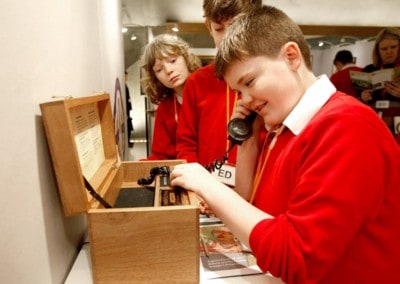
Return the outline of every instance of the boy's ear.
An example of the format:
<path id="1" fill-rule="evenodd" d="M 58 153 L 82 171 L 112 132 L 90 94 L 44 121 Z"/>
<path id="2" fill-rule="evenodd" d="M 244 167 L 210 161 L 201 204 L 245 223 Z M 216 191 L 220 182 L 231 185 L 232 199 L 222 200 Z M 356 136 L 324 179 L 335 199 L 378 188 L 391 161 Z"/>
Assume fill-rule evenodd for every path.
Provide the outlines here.
<path id="1" fill-rule="evenodd" d="M 293 42 L 287 42 L 283 47 L 283 53 L 293 71 L 296 71 L 299 67 L 302 61 L 302 55 L 297 43 Z"/>

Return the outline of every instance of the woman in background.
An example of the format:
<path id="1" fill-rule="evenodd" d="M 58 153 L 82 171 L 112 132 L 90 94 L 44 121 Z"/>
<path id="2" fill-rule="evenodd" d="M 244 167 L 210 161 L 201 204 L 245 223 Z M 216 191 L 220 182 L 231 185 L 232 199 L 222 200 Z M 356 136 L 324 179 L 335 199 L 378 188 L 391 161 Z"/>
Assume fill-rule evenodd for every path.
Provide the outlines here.
<path id="1" fill-rule="evenodd" d="M 365 67 L 362 71 L 370 73 L 381 69 L 394 68 L 396 69 L 394 79 L 390 82 L 386 82 L 383 89 L 373 90 L 370 89 L 362 91 L 361 96 L 361 100 L 374 108 L 395 135 L 397 135 L 396 139 L 400 145 L 400 134 L 395 130 L 396 126 L 394 122 L 395 117 L 400 117 L 400 30 L 396 28 L 384 28 L 378 33 L 372 55 L 373 63 Z"/>
<path id="2" fill-rule="evenodd" d="M 155 160 L 176 159 L 176 152 L 175 139 L 179 113 L 183 99 L 183 90 L 186 80 L 193 71 L 201 67 L 201 63 L 200 59 L 190 52 L 188 44 L 183 40 L 175 35 L 167 34 L 162 34 L 157 36 L 149 43 L 145 46 L 141 61 L 141 66 L 143 71 L 142 75 L 141 84 L 145 94 L 148 96 L 152 103 L 158 105 L 156 112 L 152 148 L 152 154 L 146 159 L 151 160 Z"/>

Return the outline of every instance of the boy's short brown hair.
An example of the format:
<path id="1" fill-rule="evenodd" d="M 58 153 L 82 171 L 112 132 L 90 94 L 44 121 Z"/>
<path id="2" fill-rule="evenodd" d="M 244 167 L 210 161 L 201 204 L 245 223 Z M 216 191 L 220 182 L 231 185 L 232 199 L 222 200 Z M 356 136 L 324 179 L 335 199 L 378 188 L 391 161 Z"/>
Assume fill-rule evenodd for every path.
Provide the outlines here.
<path id="1" fill-rule="evenodd" d="M 240 14 L 245 13 L 249 11 L 254 8 L 259 8 L 263 5 L 261 0 L 204 0 L 203 5 L 204 17 L 214 22 L 220 23 L 232 18 Z"/>
<path id="2" fill-rule="evenodd" d="M 291 20 L 283 11 L 271 6 L 263 6 L 262 8 L 253 10 L 235 19 L 225 34 L 219 47 L 215 62 L 215 72 L 217 77 L 222 78 L 231 63 L 250 57 L 259 56 L 266 56 L 274 59 L 279 53 L 282 46 L 288 42 L 294 42 L 299 46 L 307 68 L 311 70 L 310 52 L 309 47 L 298 25 Z"/>

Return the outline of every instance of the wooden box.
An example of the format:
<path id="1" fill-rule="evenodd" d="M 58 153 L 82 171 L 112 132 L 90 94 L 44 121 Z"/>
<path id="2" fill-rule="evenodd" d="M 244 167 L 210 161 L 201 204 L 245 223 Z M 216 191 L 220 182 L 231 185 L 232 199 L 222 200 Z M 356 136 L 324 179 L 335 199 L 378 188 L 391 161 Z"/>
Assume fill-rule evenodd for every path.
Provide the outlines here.
<path id="1" fill-rule="evenodd" d="M 114 208 L 114 205 L 121 191 L 125 189 L 135 193 L 142 187 L 137 183 L 140 178 L 147 178 L 152 168 L 158 166 L 166 166 L 172 169 L 176 164 L 185 162 L 180 160 L 160 161 L 120 162 L 115 140 L 114 125 L 109 94 L 102 94 L 88 97 L 49 102 L 40 105 L 46 135 L 65 215 L 87 214 L 93 279 L 95 283 L 199 283 L 199 211 L 195 195 L 191 192 L 184 191 L 187 205 L 163 206 L 161 199 L 163 190 L 175 190 L 165 184 L 160 184 L 161 178 L 157 176 L 151 188 L 154 193 L 153 204 L 137 207 Z M 113 208 L 107 208 L 87 191 L 90 187 Z"/>

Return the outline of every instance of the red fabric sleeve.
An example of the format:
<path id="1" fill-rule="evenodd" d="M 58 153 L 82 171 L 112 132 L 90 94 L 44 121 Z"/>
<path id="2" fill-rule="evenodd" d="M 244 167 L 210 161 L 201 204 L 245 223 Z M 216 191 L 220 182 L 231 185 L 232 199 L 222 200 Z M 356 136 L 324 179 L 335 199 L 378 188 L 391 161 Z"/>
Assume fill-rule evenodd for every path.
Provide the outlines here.
<path id="1" fill-rule="evenodd" d="M 171 97 L 166 100 L 160 103 L 157 108 L 156 112 L 154 128 L 152 143 L 152 154 L 146 159 L 151 160 L 157 160 L 176 159 L 176 133 L 177 123 L 175 119 L 175 112 L 174 99 L 175 98 Z M 176 110 L 178 115 L 181 108 L 179 102 L 175 105 L 177 106 Z"/>
<path id="2" fill-rule="evenodd" d="M 177 157 L 180 159 L 185 159 L 189 162 L 197 162 L 198 144 L 198 116 L 199 118 L 196 96 L 196 83 L 194 78 L 191 75 L 187 80 L 185 85 L 184 92 L 184 97 L 182 107 L 179 118 L 179 124 L 177 130 Z"/>

